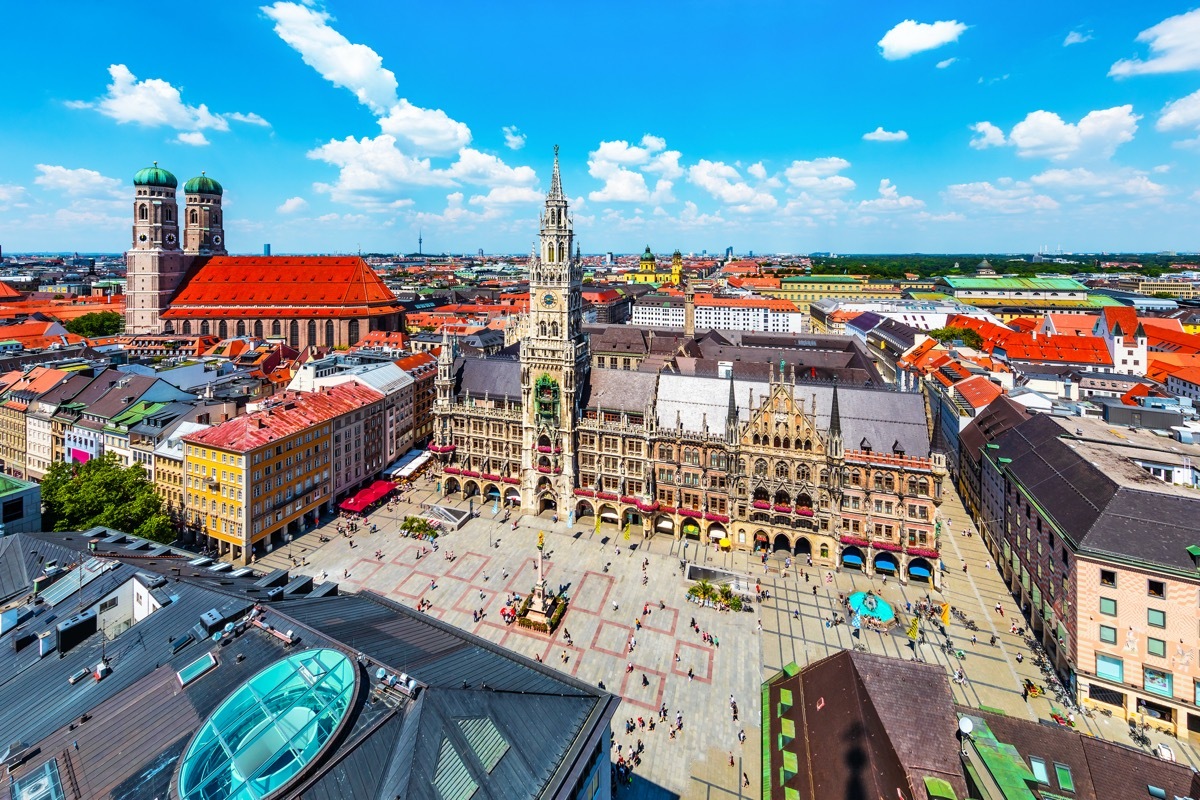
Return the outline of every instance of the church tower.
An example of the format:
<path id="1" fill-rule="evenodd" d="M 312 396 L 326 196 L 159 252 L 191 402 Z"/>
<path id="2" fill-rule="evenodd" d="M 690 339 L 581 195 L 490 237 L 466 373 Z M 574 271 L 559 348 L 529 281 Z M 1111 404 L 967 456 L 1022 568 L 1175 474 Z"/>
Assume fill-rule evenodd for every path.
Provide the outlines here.
<path id="1" fill-rule="evenodd" d="M 177 180 L 173 174 L 155 164 L 139 171 L 134 176 L 133 230 L 132 245 L 126 256 L 127 279 L 126 294 L 126 333 L 163 333 L 163 323 L 160 316 L 180 284 L 190 260 L 180 251 L 178 211 L 176 197 Z"/>
<path id="2" fill-rule="evenodd" d="M 547 499 L 564 508 L 571 503 L 575 479 L 575 424 L 579 417 L 581 393 L 589 374 L 589 345 L 582 329 L 582 265 L 574 245 L 573 224 L 561 186 L 557 145 L 551 183 L 542 214 L 538 249 L 529 262 L 530 302 L 528 333 L 521 343 L 521 376 L 523 405 L 522 496 L 533 510 L 540 510 Z"/>
<path id="3" fill-rule="evenodd" d="M 223 194 L 223 188 L 220 183 L 209 177 L 202 171 L 201 175 L 188 180 L 184 187 L 185 199 L 185 225 L 184 246 L 185 252 L 191 255 L 226 255 L 223 232 L 221 203 Z"/>

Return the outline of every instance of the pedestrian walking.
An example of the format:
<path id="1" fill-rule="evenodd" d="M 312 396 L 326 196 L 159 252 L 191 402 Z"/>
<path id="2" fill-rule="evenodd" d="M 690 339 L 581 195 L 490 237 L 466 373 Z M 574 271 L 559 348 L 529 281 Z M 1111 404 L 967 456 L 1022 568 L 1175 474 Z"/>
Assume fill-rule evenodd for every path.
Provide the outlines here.
<path id="1" fill-rule="evenodd" d="M 649 682 L 648 678 L 644 672 L 642 675 L 642 683 L 643 687 L 645 687 L 649 686 Z"/>
<path id="2" fill-rule="evenodd" d="M 971 643 L 973 647 L 976 644 L 977 640 L 977 636 L 973 633 L 971 637 Z"/>
<path id="3" fill-rule="evenodd" d="M 689 667 L 688 673 L 687 674 L 689 682 L 693 681 L 694 675 L 693 668 Z"/>
<path id="4" fill-rule="evenodd" d="M 743 787 L 750 787 L 750 782 L 747 773 L 743 772 Z"/>
<path id="5" fill-rule="evenodd" d="M 739 743 L 745 743 L 746 735 L 744 729 L 740 729 L 738 733 L 738 737 Z"/>
<path id="6" fill-rule="evenodd" d="M 732 768 L 735 764 L 734 759 L 732 752 L 730 752 L 729 755 L 729 764 Z"/>

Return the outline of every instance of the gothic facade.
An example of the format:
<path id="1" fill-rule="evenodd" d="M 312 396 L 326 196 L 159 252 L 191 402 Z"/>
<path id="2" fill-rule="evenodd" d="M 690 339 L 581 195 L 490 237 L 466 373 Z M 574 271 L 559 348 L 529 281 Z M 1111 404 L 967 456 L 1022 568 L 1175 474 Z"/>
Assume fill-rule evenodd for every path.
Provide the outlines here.
<path id="1" fill-rule="evenodd" d="M 573 527 L 614 526 L 629 537 L 669 536 L 707 546 L 787 552 L 821 566 L 838 566 L 936 581 L 938 542 L 935 517 L 946 473 L 943 455 L 930 452 L 924 407 L 919 395 L 798 382 L 795 366 L 746 371 L 751 364 L 720 362 L 714 376 L 592 367 L 587 336 L 581 331 L 582 273 L 556 155 L 551 187 L 541 215 L 540 242 L 530 264 L 531 311 L 518 356 L 462 357 L 447 334 L 439 356 L 433 439 L 429 449 L 441 457 L 444 493 L 478 497 L 481 503 L 501 502 L 531 514 L 555 515 Z M 747 351 L 745 360 L 760 368 L 761 357 Z"/>

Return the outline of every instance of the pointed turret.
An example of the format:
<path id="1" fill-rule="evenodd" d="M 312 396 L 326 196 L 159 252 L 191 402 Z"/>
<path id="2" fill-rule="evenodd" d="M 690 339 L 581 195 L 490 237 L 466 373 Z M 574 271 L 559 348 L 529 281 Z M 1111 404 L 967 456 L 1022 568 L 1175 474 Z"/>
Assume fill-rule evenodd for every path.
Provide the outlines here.
<path id="1" fill-rule="evenodd" d="M 554 147 L 554 160 L 550 192 L 549 190 L 548 199 L 564 199 L 561 184 L 559 162 L 559 147 L 556 143 Z"/>
<path id="2" fill-rule="evenodd" d="M 831 435 L 841 436 L 840 412 L 837 386 L 835 385 L 833 389 L 831 404 L 829 431 Z"/>
<path id="3" fill-rule="evenodd" d="M 729 385 L 727 415 L 726 426 L 726 439 L 731 443 L 736 441 L 738 428 L 739 418 L 735 394 L 735 387 L 732 367 L 729 374 Z"/>

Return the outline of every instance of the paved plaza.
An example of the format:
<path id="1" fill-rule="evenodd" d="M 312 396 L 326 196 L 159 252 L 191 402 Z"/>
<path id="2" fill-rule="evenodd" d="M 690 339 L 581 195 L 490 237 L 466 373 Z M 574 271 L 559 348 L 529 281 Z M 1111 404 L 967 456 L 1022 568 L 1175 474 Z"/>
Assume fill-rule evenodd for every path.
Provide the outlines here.
<path id="1" fill-rule="evenodd" d="M 759 798 L 761 791 L 760 684 L 790 661 L 803 665 L 850 646 L 907 659 L 915 655 L 901 627 L 887 634 L 864 630 L 856 637 L 846 625 L 827 627 L 824 621 L 841 610 L 837 595 L 871 588 L 903 613 L 907 603 L 916 604 L 931 587 L 868 577 L 852 570 L 828 574 L 799 564 L 785 571 L 773 558 L 765 569 L 759 558 L 743 553 L 720 553 L 664 538 L 627 542 L 613 524 L 596 529 L 592 519 L 572 528 L 546 517 L 520 516 L 515 532 L 488 504 L 473 506 L 480 516 L 438 540 L 439 548 L 399 535 L 398 524 L 422 503 L 437 502 L 434 484 L 420 481 L 391 512 L 381 508 L 368 517 L 380 530 L 368 535 L 364 526 L 352 537 L 338 535 L 333 521 L 258 561 L 258 569 L 281 567 L 337 582 L 347 590 L 369 589 L 415 607 L 424 599 L 436 617 L 620 695 L 623 701 L 614 722 L 614 740 L 625 757 L 640 739 L 644 747 L 633 785 L 619 790 L 619 796 L 642 798 Z M 956 495 L 949 495 L 940 512 L 952 522 L 944 538 L 945 590 L 932 599 L 946 599 L 978 624 L 977 644 L 959 620 L 952 620 L 950 635 L 967 656 L 961 662 L 937 649 L 938 633 L 930 626 L 929 643 L 917 647 L 918 658 L 964 671 L 967 681 L 951 687 L 956 701 L 1031 720 L 1050 717 L 1053 699 L 1021 699 L 1022 679 L 1045 683 L 1022 639 L 1009 633 L 1013 605 L 980 538 L 960 535 L 966 515 Z M 498 613 L 510 593 L 526 594 L 535 581 L 537 531 L 546 531 L 545 572 L 549 589 L 563 588 L 572 600 L 562 625 L 552 637 L 505 624 Z M 723 613 L 687 602 L 681 559 L 738 573 L 751 596 L 757 582 L 773 596 L 747 613 Z M 1129 744 L 1125 721 L 1098 716 L 1076 720 L 1089 733 Z M 1179 759 L 1200 766 L 1193 746 L 1167 738 Z M 672 739 L 669 730 L 678 712 L 683 714 L 683 730 Z M 700 631 L 715 637 L 712 645 L 691 627 L 693 618 Z M 454 497 L 443 504 L 466 508 L 468 502 Z M 646 723 L 627 735 L 627 720 Z M 733 720 L 730 696 L 738 703 L 738 721 Z M 1021 665 L 1013 657 L 1020 651 L 1027 656 Z M 665 703 L 668 712 L 665 722 L 658 713 Z"/>

